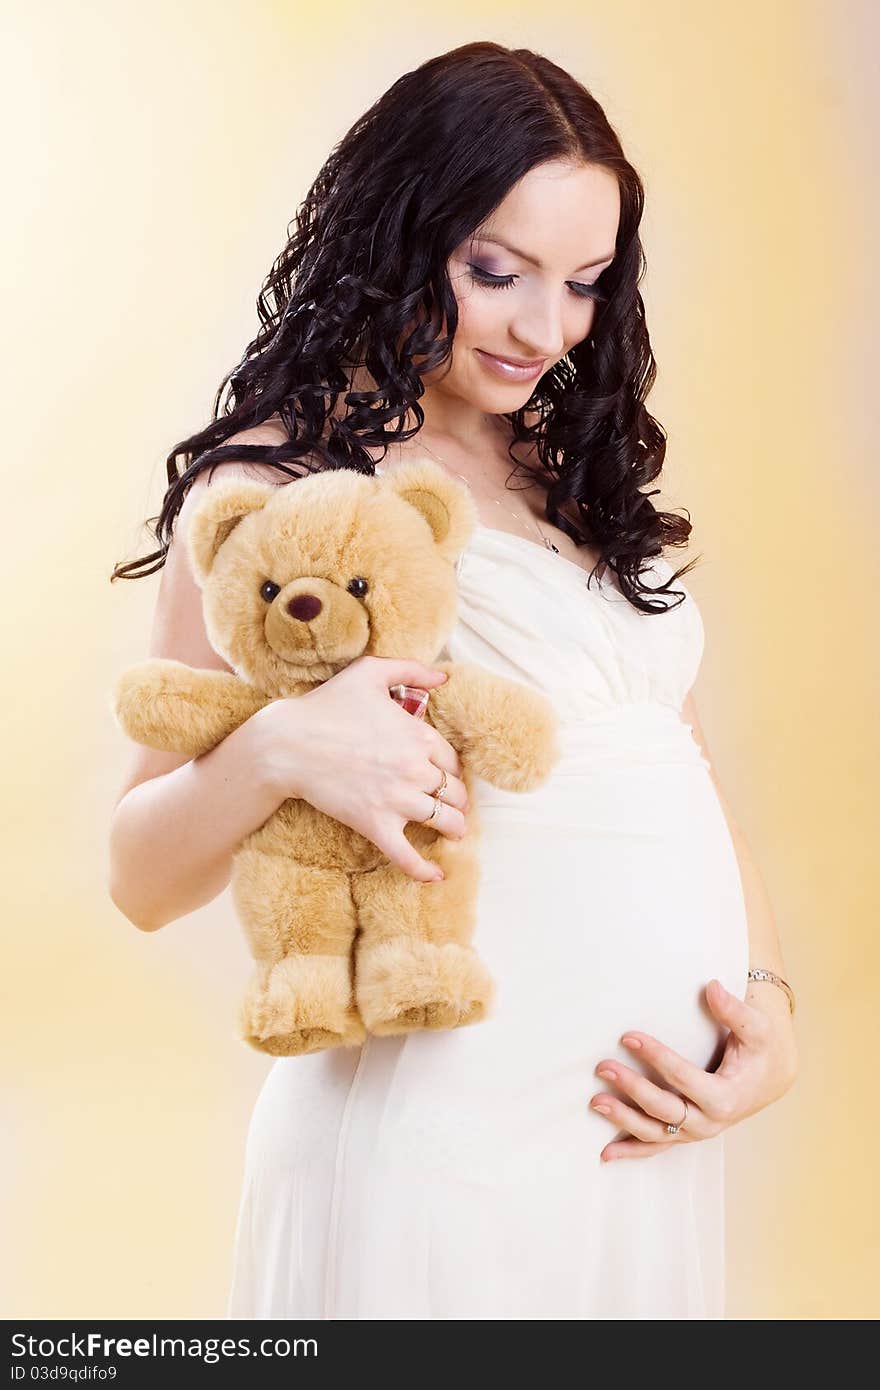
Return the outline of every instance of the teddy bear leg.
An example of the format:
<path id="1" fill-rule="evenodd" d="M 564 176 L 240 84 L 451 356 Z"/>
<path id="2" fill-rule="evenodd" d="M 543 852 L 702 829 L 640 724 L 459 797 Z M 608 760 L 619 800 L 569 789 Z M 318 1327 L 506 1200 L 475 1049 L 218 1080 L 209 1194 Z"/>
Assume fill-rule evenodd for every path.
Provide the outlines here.
<path id="1" fill-rule="evenodd" d="M 346 872 L 300 865 L 288 856 L 245 847 L 236 856 L 232 883 L 233 897 L 257 967 L 239 1008 L 238 1035 L 253 1048 L 277 1056 L 290 1056 L 361 1043 L 367 1035 L 353 997 L 352 948 L 356 920 Z"/>
<path id="2" fill-rule="evenodd" d="M 463 846 L 445 840 L 438 843 L 430 856 L 443 865 L 447 877 L 439 883 L 422 884 L 388 863 L 369 874 L 352 878 L 352 891 L 361 928 L 355 946 L 355 994 L 360 1015 L 371 1034 L 388 1035 L 428 1029 L 449 1029 L 476 1023 L 488 1015 L 494 995 L 494 982 L 470 941 L 474 926 L 479 867 L 476 855 Z"/>

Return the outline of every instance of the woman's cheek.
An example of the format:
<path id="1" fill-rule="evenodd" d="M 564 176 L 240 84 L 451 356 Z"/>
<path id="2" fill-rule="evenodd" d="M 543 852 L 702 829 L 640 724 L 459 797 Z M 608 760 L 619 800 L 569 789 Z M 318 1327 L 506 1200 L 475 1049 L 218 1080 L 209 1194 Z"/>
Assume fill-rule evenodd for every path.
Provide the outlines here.
<path id="1" fill-rule="evenodd" d="M 580 312 L 572 330 L 573 335 L 570 341 L 571 347 L 581 342 L 588 337 L 592 330 L 596 315 L 596 302 L 589 302 L 585 312 Z"/>
<path id="2" fill-rule="evenodd" d="M 467 347 L 484 347 L 491 344 L 498 326 L 504 325 L 504 315 L 502 307 L 493 307 L 487 294 L 478 296 L 472 293 L 459 300 L 459 323 L 457 334 Z"/>

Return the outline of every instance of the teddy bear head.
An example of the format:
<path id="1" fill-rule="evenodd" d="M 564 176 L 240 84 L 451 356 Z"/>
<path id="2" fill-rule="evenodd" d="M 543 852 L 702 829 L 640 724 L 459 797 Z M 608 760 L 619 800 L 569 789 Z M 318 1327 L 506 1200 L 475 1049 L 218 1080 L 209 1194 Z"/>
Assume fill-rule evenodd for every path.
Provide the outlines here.
<path id="1" fill-rule="evenodd" d="M 306 683 L 321 684 L 362 654 L 412 658 L 431 665 L 449 637 L 457 617 L 456 561 L 478 521 L 470 491 L 436 463 L 414 459 L 377 478 L 346 468 L 315 473 L 281 486 L 246 479 L 212 484 L 192 516 L 186 538 L 194 574 L 202 592 L 204 620 L 210 643 L 242 680 L 277 699 Z"/>

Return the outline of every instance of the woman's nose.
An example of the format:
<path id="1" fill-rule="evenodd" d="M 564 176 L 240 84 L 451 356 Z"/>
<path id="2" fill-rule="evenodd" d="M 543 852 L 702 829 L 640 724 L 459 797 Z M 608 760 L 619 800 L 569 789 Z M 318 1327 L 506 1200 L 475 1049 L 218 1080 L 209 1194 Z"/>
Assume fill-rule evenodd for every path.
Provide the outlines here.
<path id="1" fill-rule="evenodd" d="M 523 312 L 511 326 L 511 335 L 517 342 L 524 358 L 554 361 L 561 357 L 566 349 L 559 306 L 548 305 L 534 306 L 527 312 Z"/>

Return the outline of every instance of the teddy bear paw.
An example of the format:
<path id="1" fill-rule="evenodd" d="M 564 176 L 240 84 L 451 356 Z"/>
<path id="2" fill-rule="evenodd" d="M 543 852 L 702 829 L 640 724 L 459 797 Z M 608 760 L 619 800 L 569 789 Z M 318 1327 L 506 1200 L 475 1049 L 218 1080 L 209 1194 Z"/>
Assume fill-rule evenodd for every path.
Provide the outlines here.
<path id="1" fill-rule="evenodd" d="M 287 957 L 271 965 L 261 962 L 240 1007 L 238 1032 L 241 1039 L 257 1050 L 276 1056 L 292 1056 L 315 1052 L 333 1047 L 358 1045 L 365 1040 L 366 1030 L 352 999 L 349 956 L 298 955 Z"/>
<path id="2" fill-rule="evenodd" d="M 356 995 L 359 1014 L 370 1034 L 391 1035 L 426 1029 L 450 1029 L 482 1021 L 490 1009 L 494 992 L 493 981 L 473 948 L 453 943 L 439 945 L 421 941 L 394 941 L 371 947 L 360 947 L 356 964 Z"/>

